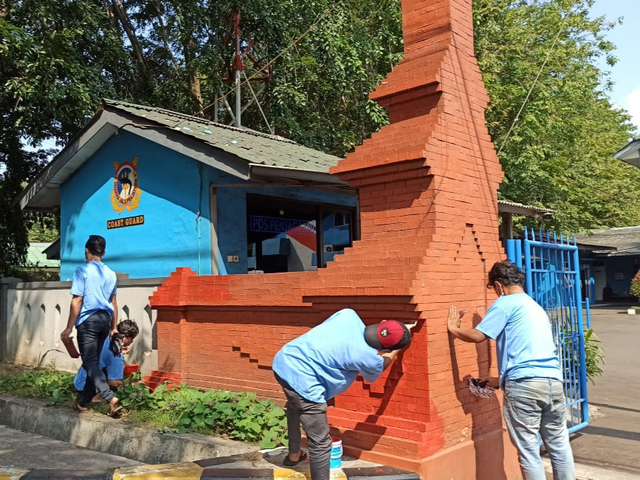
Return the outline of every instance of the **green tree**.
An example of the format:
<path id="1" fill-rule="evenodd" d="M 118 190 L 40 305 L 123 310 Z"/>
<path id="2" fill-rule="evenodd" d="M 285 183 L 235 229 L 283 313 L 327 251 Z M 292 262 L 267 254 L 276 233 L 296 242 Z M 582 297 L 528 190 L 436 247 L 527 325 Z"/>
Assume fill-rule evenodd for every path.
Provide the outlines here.
<path id="1" fill-rule="evenodd" d="M 240 14 L 243 58 L 248 77 L 256 71 L 247 55 L 257 58 L 260 68 L 272 60 L 273 80 L 261 88 L 256 87 L 258 99 L 275 133 L 341 156 L 387 120 L 385 112 L 366 98 L 368 94 L 398 59 L 401 48 L 399 0 L 344 0 L 335 4 L 328 0 L 312 2 L 265 2 L 258 0 L 183 1 L 153 0 L 63 0 L 57 3 L 40 0 L 2 0 L 0 6 L 0 141 L 1 276 L 26 255 L 28 230 L 33 220 L 11 204 L 24 185 L 44 166 L 45 152 L 29 152 L 24 146 L 36 147 L 44 139 L 53 138 L 62 146 L 83 126 L 105 96 L 213 118 L 219 113 L 221 121 L 229 121 L 225 106 L 213 107 L 216 96 L 229 93 L 235 47 L 229 34 L 236 11 Z M 267 130 L 256 101 L 243 114 L 244 127 Z M 252 97 L 247 85 L 242 88 L 244 103 Z"/>
<path id="2" fill-rule="evenodd" d="M 0 3 L 0 114 L 0 276 L 11 274 L 11 266 L 22 263 L 28 244 L 28 229 L 34 219 L 11 204 L 27 182 L 34 178 L 46 162 L 49 153 L 41 149 L 29 151 L 26 146 L 37 147 L 43 139 L 51 138 L 62 144 L 69 140 L 94 112 L 101 96 L 116 91 L 117 82 L 127 83 L 119 75 L 127 72 L 119 67 L 126 62 L 127 56 L 121 45 L 117 31 L 109 27 L 104 10 L 94 2 L 65 0 L 50 2 L 39 0 L 25 0 L 12 2 L 4 0 Z"/>
<path id="3" fill-rule="evenodd" d="M 551 0 L 543 2 L 528 0 L 474 0 L 476 53 L 491 100 L 486 116 L 489 128 L 506 175 L 500 190 L 501 198 L 555 209 L 554 222 L 548 227 L 571 232 L 594 228 L 640 224 L 640 178 L 638 170 L 612 158 L 613 153 L 626 144 L 632 135 L 633 128 L 626 113 L 612 106 L 606 95 L 608 76 L 595 66 L 597 58 L 604 57 L 611 65 L 616 61 L 612 54 L 614 46 L 606 40 L 606 34 L 612 26 L 603 18 L 589 19 L 589 10 L 593 0 Z"/>
<path id="4" fill-rule="evenodd" d="M 312 2 L 212 0 L 60 0 L 0 0 L 0 251 L 0 276 L 25 255 L 29 229 L 34 219 L 10 205 L 25 184 L 39 172 L 45 162 L 46 152 L 26 150 L 51 137 L 62 146 L 83 126 L 96 109 L 102 96 L 166 108 L 230 122 L 226 106 L 213 103 L 222 94 L 233 103 L 231 79 L 235 47 L 231 35 L 235 14 L 240 14 L 241 46 L 246 75 L 250 77 L 269 64 L 272 80 L 265 84 L 252 84 L 260 102 L 254 101 L 243 114 L 242 125 L 266 132 L 260 104 L 274 132 L 313 148 L 342 156 L 387 121 L 386 113 L 366 96 L 401 57 L 402 45 L 400 0 L 316 0 Z M 491 100 L 487 115 L 488 128 L 497 146 L 506 177 L 499 194 L 510 200 L 556 209 L 554 228 L 573 231 L 595 227 L 621 226 L 640 223 L 639 171 L 610 158 L 629 139 L 632 129 L 627 114 L 614 108 L 606 96 L 607 76 L 595 66 L 599 56 L 615 62 L 606 34 L 611 27 L 603 18 L 590 19 L 588 13 L 593 0 L 474 0 L 476 52 Z M 521 114 L 517 114 L 537 76 L 537 81 Z M 245 103 L 253 97 L 246 84 L 242 89 Z M 257 70 L 249 56 L 258 61 Z"/>

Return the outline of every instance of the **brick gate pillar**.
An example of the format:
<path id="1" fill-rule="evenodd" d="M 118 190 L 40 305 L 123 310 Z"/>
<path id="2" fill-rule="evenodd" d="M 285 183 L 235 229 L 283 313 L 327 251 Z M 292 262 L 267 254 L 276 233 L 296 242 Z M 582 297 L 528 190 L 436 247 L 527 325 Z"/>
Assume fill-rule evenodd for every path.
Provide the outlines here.
<path id="1" fill-rule="evenodd" d="M 360 377 L 329 412 L 332 429 L 342 437 L 346 453 L 419 472 L 424 479 L 495 480 L 520 478 L 515 453 L 502 426 L 499 399 L 479 399 L 469 394 L 466 377 L 496 373 L 495 351 L 488 341 L 478 346 L 451 341 L 445 324 L 450 304 L 483 314 L 495 297 L 484 287 L 490 265 L 504 257 L 498 238 L 497 190 L 503 174 L 485 125 L 484 114 L 488 99 L 473 51 L 472 0 L 402 0 L 405 57 L 370 96 L 389 110 L 390 123 L 368 139 L 331 170 L 359 191 L 362 238 L 318 272 L 201 277 L 180 268 L 152 296 L 152 306 L 158 310 L 158 344 L 160 369 L 169 370 L 196 387 L 255 391 L 263 397 L 283 398 L 270 369 L 273 356 L 285 342 L 307 331 L 340 308 L 353 307 L 367 324 L 390 318 L 408 322 L 419 321 L 412 344 L 377 382 L 367 385 Z M 471 314 L 462 325 L 472 326 Z"/>

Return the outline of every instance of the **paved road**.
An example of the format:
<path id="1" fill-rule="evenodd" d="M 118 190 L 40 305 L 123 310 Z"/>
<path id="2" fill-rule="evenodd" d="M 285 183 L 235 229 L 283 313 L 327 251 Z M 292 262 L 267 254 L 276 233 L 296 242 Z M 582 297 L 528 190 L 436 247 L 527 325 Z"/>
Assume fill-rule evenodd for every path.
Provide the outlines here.
<path id="1" fill-rule="evenodd" d="M 26 433 L 0 425 L 0 467 L 9 467 L 33 469 L 45 469 L 87 471 L 97 471 L 113 469 L 119 467 L 141 465 L 141 463 L 132 460 L 79 447 L 35 434 Z"/>
<path id="2" fill-rule="evenodd" d="M 579 432 L 571 442 L 576 462 L 595 464 L 638 474 L 640 479 L 640 397 L 640 315 L 628 315 L 625 308 L 600 307 L 592 309 L 592 327 L 602 342 L 605 354 L 604 374 L 595 381 L 595 385 L 589 384 L 589 404 L 598 408 L 600 416 L 594 416 L 589 427 Z"/>

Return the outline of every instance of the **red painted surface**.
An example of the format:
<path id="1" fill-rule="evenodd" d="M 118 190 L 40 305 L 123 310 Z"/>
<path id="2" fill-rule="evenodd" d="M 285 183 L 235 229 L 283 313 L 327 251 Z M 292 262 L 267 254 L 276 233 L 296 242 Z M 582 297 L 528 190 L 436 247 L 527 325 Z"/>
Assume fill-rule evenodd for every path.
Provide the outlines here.
<path id="1" fill-rule="evenodd" d="M 191 270 L 179 269 L 152 296 L 152 306 L 158 310 L 157 324 L 159 368 L 172 374 L 171 382 L 184 381 L 198 387 L 256 391 L 260 396 L 283 399 L 270 367 L 274 355 L 284 343 L 309 330 L 340 308 L 353 307 L 368 324 L 391 318 L 406 322 L 424 321 L 414 332 L 414 342 L 377 382 L 368 385 L 360 379 L 330 409 L 330 423 L 343 442 L 345 452 L 422 473 L 430 478 L 516 478 L 515 457 L 504 437 L 498 399 L 477 399 L 469 394 L 464 377 L 495 373 L 495 354 L 488 343 L 479 346 L 450 341 L 445 324 L 449 306 L 453 304 L 483 313 L 494 299 L 484 286 L 490 265 L 503 257 L 498 239 L 497 190 L 503 175 L 483 118 L 488 99 L 473 53 L 471 0 L 402 0 L 405 58 L 370 96 L 389 109 L 391 124 L 381 129 L 337 165 L 332 171 L 360 191 L 362 239 L 318 272 L 197 277 Z"/>

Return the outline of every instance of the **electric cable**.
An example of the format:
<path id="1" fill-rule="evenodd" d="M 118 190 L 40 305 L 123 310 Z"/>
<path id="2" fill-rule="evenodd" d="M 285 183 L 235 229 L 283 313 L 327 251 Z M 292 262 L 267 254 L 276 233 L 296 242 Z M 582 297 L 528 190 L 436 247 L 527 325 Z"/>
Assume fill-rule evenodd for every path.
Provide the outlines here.
<path id="1" fill-rule="evenodd" d="M 545 59 L 538 72 L 522 104 L 498 150 L 496 155 L 499 155 L 507 142 L 515 126 L 531 95 L 531 94 L 537 83 L 561 35 L 564 30 L 564 26 L 575 4 L 570 7 L 566 14 L 554 39 Z"/>

